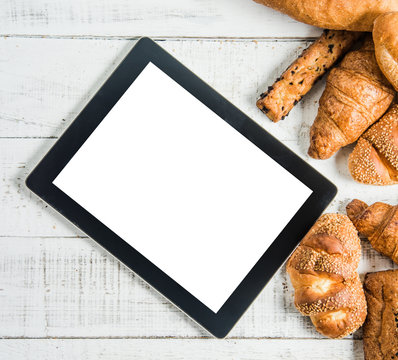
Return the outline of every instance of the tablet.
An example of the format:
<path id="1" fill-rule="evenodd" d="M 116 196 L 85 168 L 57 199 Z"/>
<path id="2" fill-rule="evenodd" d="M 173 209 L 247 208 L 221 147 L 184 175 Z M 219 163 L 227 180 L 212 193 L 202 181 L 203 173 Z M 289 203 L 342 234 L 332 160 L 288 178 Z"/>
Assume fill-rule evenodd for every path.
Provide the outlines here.
<path id="1" fill-rule="evenodd" d="M 203 327 L 216 337 L 224 337 L 283 263 L 335 195 L 335 186 L 151 40 L 142 37 L 109 78 L 28 177 L 26 183 L 30 189 Z"/>

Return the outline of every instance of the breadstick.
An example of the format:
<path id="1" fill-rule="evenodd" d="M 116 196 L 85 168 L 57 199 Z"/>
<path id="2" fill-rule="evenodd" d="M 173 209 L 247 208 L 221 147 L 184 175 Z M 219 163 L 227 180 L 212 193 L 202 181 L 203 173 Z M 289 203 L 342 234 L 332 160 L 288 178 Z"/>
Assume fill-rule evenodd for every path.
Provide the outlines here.
<path id="1" fill-rule="evenodd" d="M 288 115 L 290 111 L 312 87 L 316 81 L 348 51 L 353 44 L 361 35 L 361 33 L 335 30 L 324 30 L 323 34 L 299 56 L 266 92 L 262 93 L 256 104 L 258 108 L 268 116 L 272 121 L 277 122 L 284 119 Z"/>

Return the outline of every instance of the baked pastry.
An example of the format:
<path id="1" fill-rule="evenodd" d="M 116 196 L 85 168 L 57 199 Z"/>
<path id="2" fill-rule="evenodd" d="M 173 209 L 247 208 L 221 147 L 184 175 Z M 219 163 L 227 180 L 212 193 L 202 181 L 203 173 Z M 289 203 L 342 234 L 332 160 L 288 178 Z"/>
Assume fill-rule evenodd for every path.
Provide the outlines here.
<path id="1" fill-rule="evenodd" d="M 378 67 L 375 56 L 373 41 L 369 35 L 359 50 L 349 52 L 338 66 L 332 69 L 328 76 L 325 89 L 319 101 L 319 107 L 317 116 L 310 130 L 310 145 L 308 153 L 311 157 L 318 159 L 327 159 L 337 152 L 340 148 L 356 141 L 365 130 L 383 115 L 390 105 L 394 97 L 395 92 Z"/>
<path id="2" fill-rule="evenodd" d="M 317 80 L 346 53 L 353 44 L 359 37 L 361 33 L 355 32 L 339 31 L 337 30 L 333 31 L 325 30 L 322 35 L 301 54 L 299 58 L 295 60 L 267 91 L 261 94 L 257 102 L 257 107 L 267 115 L 272 121 L 277 122 L 287 116 L 291 110 L 312 87 Z"/>
<path id="3" fill-rule="evenodd" d="M 398 264 L 398 205 L 394 206 L 381 202 L 377 202 L 370 206 L 359 200 L 355 199 L 346 206 L 347 214 L 356 228 L 362 235 L 366 236 L 374 249 L 382 254 L 387 256 Z"/>
<path id="4" fill-rule="evenodd" d="M 394 12 L 390 13 L 387 13 L 380 16 L 374 21 L 373 38 L 375 45 L 376 58 L 380 68 L 386 77 L 396 90 L 398 90 L 398 12 Z"/>
<path id="5" fill-rule="evenodd" d="M 346 336 L 358 329 L 364 321 L 366 316 L 366 303 L 364 294 L 357 270 L 360 258 L 360 242 L 355 228 L 347 216 L 340 214 L 326 214 L 321 216 L 301 242 L 288 261 L 287 270 L 295 290 L 295 305 L 302 314 L 310 317 L 317 330 L 324 335 L 333 338 L 341 338 Z"/>
<path id="6" fill-rule="evenodd" d="M 363 341 L 365 360 L 373 360 L 398 359 L 398 270 L 391 270 L 366 274 L 364 286 L 368 308 L 368 314 L 363 329 Z"/>
<path id="7" fill-rule="evenodd" d="M 259 3 L 286 14 L 297 20 L 305 23 L 323 28 L 340 30 L 363 31 L 372 31 L 373 23 L 378 16 L 387 12 L 398 11 L 398 0 L 321 0 L 317 1 L 309 0 L 253 0 Z"/>
<path id="8" fill-rule="evenodd" d="M 349 157 L 348 164 L 350 173 L 354 180 L 365 184 L 378 185 L 389 185 L 398 183 L 398 105 L 393 105 L 383 117 L 363 134 Z"/>

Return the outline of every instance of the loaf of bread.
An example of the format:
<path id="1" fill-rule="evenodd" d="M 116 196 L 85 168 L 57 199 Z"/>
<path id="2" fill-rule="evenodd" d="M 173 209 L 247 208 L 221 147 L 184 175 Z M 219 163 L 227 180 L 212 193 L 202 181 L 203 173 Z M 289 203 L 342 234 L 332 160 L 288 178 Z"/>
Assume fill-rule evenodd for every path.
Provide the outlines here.
<path id="1" fill-rule="evenodd" d="M 377 202 L 370 206 L 359 200 L 355 199 L 346 206 L 347 214 L 358 231 L 368 239 L 374 249 L 382 254 L 387 256 L 398 264 L 398 205 L 394 206 L 381 202 Z"/>
<path id="2" fill-rule="evenodd" d="M 375 45 L 375 52 L 377 61 L 383 73 L 396 90 L 398 90 L 398 12 L 391 13 L 387 13 L 380 16 L 374 21 L 373 38 Z"/>
<path id="3" fill-rule="evenodd" d="M 326 214 L 321 216 L 301 242 L 288 261 L 287 270 L 295 290 L 295 305 L 302 314 L 310 317 L 317 330 L 326 336 L 333 338 L 342 338 L 357 330 L 362 324 L 366 316 L 366 303 L 364 294 L 357 270 L 360 258 L 360 242 L 355 228 L 347 216 L 340 214 Z"/>
<path id="4" fill-rule="evenodd" d="M 365 278 L 364 287 L 367 301 L 368 313 L 363 329 L 363 341 L 365 360 L 375 360 L 398 359 L 398 270 L 391 270 L 372 273 L 368 273 Z"/>
<path id="5" fill-rule="evenodd" d="M 376 185 L 389 185 L 398 183 L 398 105 L 393 105 L 383 117 L 363 134 L 349 157 L 348 164 L 350 173 L 354 180 L 365 184 Z"/>
<path id="6" fill-rule="evenodd" d="M 291 110 L 312 87 L 316 81 L 348 51 L 356 40 L 360 37 L 361 33 L 356 32 L 325 30 L 319 39 L 318 39 L 305 50 L 299 58 L 295 60 L 267 91 L 261 94 L 257 102 L 257 107 L 269 117 L 272 121 L 277 122 L 287 116 Z"/>
<path id="7" fill-rule="evenodd" d="M 394 97 L 395 92 L 378 67 L 375 56 L 373 41 L 369 35 L 359 50 L 349 52 L 338 66 L 332 69 L 328 76 L 325 89 L 320 99 L 318 113 L 310 131 L 310 145 L 308 153 L 311 157 L 318 159 L 327 159 L 337 152 L 340 148 L 356 141 L 365 130 L 383 115 L 390 105 Z"/>
<path id="8" fill-rule="evenodd" d="M 322 28 L 340 30 L 363 31 L 372 31 L 373 23 L 378 16 L 387 12 L 398 11 L 398 0 L 320 0 L 316 1 L 310 0 L 253 0 L 259 3 L 286 14 L 299 21 Z"/>

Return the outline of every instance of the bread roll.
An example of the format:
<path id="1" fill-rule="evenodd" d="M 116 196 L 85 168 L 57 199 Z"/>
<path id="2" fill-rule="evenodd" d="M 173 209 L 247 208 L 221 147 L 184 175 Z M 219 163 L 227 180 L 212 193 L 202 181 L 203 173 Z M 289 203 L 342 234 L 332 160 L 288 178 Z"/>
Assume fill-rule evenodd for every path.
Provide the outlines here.
<path id="1" fill-rule="evenodd" d="M 397 329 L 398 325 L 398 270 L 390 270 L 366 274 L 364 285 L 368 308 L 368 314 L 363 329 L 363 341 L 365 360 L 389 360 L 398 359 L 398 333 Z"/>
<path id="2" fill-rule="evenodd" d="M 286 14 L 299 21 L 312 25 L 323 28 L 339 30 L 364 31 L 372 31 L 374 21 L 378 16 L 387 12 L 398 11 L 398 0 L 320 0 L 316 1 L 312 0 L 253 0 L 259 3 L 265 5 Z"/>
<path id="3" fill-rule="evenodd" d="M 380 68 L 386 77 L 394 87 L 398 91 L 398 12 L 393 12 L 391 13 L 387 13 L 380 16 L 374 22 L 373 36 L 376 58 Z"/>
<path id="4" fill-rule="evenodd" d="M 364 321 L 366 316 L 366 303 L 364 294 L 357 270 L 360 258 L 360 240 L 357 235 L 357 231 L 347 216 L 340 214 L 323 214 L 310 230 L 288 261 L 286 268 L 295 289 L 295 305 L 302 314 L 310 317 L 317 330 L 324 335 L 333 338 L 341 338 L 346 336 L 358 329 Z"/>

